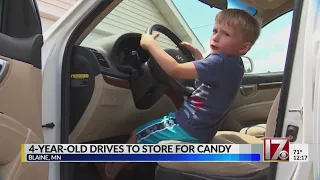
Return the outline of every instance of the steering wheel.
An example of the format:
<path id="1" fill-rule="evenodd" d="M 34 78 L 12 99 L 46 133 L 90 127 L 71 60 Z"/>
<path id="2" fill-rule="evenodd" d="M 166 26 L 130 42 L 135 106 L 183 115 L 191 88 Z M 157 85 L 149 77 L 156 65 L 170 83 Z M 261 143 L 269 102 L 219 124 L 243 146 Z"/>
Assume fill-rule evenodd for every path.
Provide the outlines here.
<path id="1" fill-rule="evenodd" d="M 193 91 L 194 90 L 189 87 L 193 87 L 193 85 L 194 81 L 186 80 L 179 80 L 172 77 L 167 74 L 156 61 L 152 55 L 150 53 L 150 58 L 147 63 L 148 66 L 152 74 L 157 81 L 182 93 L 187 96 L 191 95 Z M 179 49 L 180 50 L 170 49 L 164 49 L 165 53 L 166 52 L 179 63 L 184 63 L 194 61 L 194 57 L 193 57 L 191 52 L 185 47 L 180 45 L 182 41 L 170 30 L 164 26 L 159 24 L 156 24 L 152 25 L 148 28 L 146 33 L 152 35 L 153 31 L 157 31 L 167 36 Z"/>

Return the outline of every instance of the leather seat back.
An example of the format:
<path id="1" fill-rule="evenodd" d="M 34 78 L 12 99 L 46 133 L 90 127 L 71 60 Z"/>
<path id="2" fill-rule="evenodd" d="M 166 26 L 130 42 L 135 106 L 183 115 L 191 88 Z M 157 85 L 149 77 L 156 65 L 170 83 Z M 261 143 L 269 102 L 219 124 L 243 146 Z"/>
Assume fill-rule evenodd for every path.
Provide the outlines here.
<path id="1" fill-rule="evenodd" d="M 274 137 L 276 126 L 276 122 L 278 114 L 279 101 L 280 99 L 281 89 L 280 89 L 274 100 L 269 112 L 266 124 L 258 124 L 253 126 L 242 128 L 240 131 L 241 134 L 245 134 L 257 137 L 258 138 L 270 137 Z"/>
<path id="2" fill-rule="evenodd" d="M 273 103 L 269 112 L 268 119 L 267 118 L 266 128 L 265 137 L 274 137 L 276 128 L 276 125 L 278 113 L 279 101 L 280 99 L 281 89 L 280 89 Z"/>

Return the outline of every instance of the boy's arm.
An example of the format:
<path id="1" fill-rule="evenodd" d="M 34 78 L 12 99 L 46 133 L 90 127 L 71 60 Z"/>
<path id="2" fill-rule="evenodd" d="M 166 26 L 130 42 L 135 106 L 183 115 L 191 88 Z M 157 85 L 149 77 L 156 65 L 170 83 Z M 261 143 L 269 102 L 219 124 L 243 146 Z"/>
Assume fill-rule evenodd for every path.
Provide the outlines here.
<path id="1" fill-rule="evenodd" d="M 196 69 L 193 63 L 191 62 L 180 64 L 173 58 L 162 49 L 157 43 L 152 41 L 147 45 L 147 49 L 152 55 L 157 62 L 161 67 L 169 76 L 180 79 L 194 79 L 198 78 L 198 74 Z"/>

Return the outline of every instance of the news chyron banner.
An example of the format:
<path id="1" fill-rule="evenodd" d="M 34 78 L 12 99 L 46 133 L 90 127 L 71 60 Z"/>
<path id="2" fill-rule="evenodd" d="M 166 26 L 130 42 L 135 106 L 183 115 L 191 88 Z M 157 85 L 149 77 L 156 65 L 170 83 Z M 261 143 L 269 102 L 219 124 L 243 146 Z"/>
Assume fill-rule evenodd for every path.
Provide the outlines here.
<path id="1" fill-rule="evenodd" d="M 309 146 L 306 144 L 290 144 L 289 139 L 283 138 L 265 138 L 261 144 L 21 144 L 21 161 L 24 162 L 270 162 L 274 161 L 289 162 L 307 162 L 313 157 L 308 157 L 311 155 Z"/>

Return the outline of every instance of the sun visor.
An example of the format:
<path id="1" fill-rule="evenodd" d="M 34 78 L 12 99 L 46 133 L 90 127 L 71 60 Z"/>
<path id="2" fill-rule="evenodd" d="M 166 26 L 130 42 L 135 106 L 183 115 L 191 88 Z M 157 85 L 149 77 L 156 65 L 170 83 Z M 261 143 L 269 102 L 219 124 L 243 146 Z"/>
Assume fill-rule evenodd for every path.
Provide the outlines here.
<path id="1" fill-rule="evenodd" d="M 205 4 L 206 4 L 212 8 L 213 7 L 217 8 L 222 10 L 227 9 L 228 2 L 226 1 L 228 0 L 198 0 L 201 2 Z"/>

